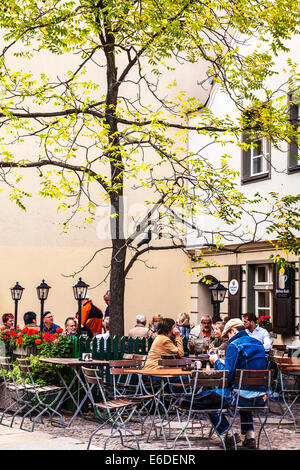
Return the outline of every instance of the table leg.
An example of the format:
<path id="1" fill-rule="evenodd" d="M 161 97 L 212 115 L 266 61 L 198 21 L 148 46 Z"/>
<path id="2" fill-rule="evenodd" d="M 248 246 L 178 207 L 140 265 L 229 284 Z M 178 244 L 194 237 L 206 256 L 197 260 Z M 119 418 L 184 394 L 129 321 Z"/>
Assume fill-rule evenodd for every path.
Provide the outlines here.
<path id="1" fill-rule="evenodd" d="M 165 433 L 163 420 L 159 407 L 160 404 L 162 406 L 166 415 L 167 415 L 167 411 L 165 406 L 161 399 L 162 394 L 165 386 L 164 379 L 165 378 L 161 378 L 160 382 L 160 386 L 159 391 L 155 393 L 154 387 L 153 384 L 153 378 L 154 377 L 150 376 L 150 383 L 155 404 L 155 407 L 152 419 L 150 428 L 147 439 L 147 442 L 149 442 L 151 432 L 154 426 L 156 437 L 157 438 L 158 437 L 155 423 L 155 419 L 156 415 L 158 416 L 160 423 L 162 433 L 166 448 L 168 449 L 172 447 L 172 446 L 169 447 L 167 442 L 166 433 Z M 168 422 L 169 424 L 169 419 Z"/>

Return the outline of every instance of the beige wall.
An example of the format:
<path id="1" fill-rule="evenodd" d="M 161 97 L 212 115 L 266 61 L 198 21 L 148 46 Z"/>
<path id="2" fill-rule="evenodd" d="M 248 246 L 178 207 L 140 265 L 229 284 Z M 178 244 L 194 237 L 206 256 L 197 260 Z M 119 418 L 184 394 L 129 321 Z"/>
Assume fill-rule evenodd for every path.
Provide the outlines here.
<path id="1" fill-rule="evenodd" d="M 109 251 L 100 252 L 95 259 L 84 271 L 73 278 L 62 276 L 74 274 L 91 258 L 95 251 L 109 245 L 109 240 L 100 240 L 97 232 L 102 217 L 96 216 L 95 223 L 83 225 L 80 213 L 73 221 L 67 234 L 62 233 L 62 226 L 58 224 L 66 219 L 65 211 L 57 213 L 56 208 L 59 201 L 40 198 L 37 194 L 41 180 L 35 170 L 22 171 L 24 178 L 20 186 L 24 190 L 32 193 L 32 197 L 24 201 L 28 211 L 24 212 L 9 200 L 9 188 L 1 181 L 0 186 L 0 202 L 1 206 L 0 219 L 0 259 L 1 263 L 0 282 L 0 314 L 13 311 L 14 307 L 9 290 L 17 280 L 25 289 L 19 308 L 21 319 L 25 311 L 34 309 L 39 315 L 40 309 L 35 287 L 44 279 L 52 287 L 44 308 L 51 310 L 54 314 L 56 322 L 62 325 L 66 317 L 75 313 L 77 309 L 71 286 L 78 280 L 79 276 L 93 288 L 89 290 L 89 295 L 98 307 L 104 310 L 103 294 L 108 288 L 110 282 L 100 284 L 106 276 L 109 263 Z M 130 272 L 126 284 L 125 307 L 125 333 L 135 322 L 135 315 L 144 313 L 149 321 L 156 312 L 176 318 L 181 311 L 190 311 L 190 277 L 183 271 L 191 266 L 187 255 L 180 251 L 146 253 Z M 204 78 L 206 67 L 200 64 L 180 64 L 174 60 L 175 70 L 163 76 L 160 87 L 163 96 L 169 94 L 174 96 L 179 90 L 185 90 L 187 94 L 205 100 L 210 87 L 203 89 L 197 84 Z M 67 69 L 77 69 L 79 57 L 52 55 L 43 51 L 31 61 L 13 57 L 9 59 L 11 67 L 33 72 L 36 79 L 42 73 L 62 77 Z M 9 150 L 16 151 L 16 159 L 25 158 L 34 160 L 35 152 L 39 151 L 39 139 L 32 139 L 14 144 Z M 152 197 L 143 189 L 138 192 L 132 190 L 131 181 L 127 181 L 125 189 L 129 204 L 142 203 Z M 88 74 L 90 79 L 101 80 L 101 75 L 105 79 L 105 70 L 90 64 Z M 98 203 L 104 203 L 98 187 L 94 186 L 93 195 Z M 154 104 L 153 94 L 147 92 L 144 99 L 144 105 Z M 122 94 L 131 93 L 132 83 L 128 82 L 122 89 Z M 179 86 L 167 91 L 166 86 L 176 78 Z M 147 153 L 147 159 L 154 159 L 154 153 Z M 42 168 L 43 173 L 47 172 L 51 167 Z M 84 153 L 75 158 L 84 158 Z M 30 109 L 37 110 L 37 104 Z M 186 142 L 179 145 L 186 148 Z M 156 269 L 149 269 L 144 262 L 149 266 Z"/>
<path id="2" fill-rule="evenodd" d="M 51 286 L 48 299 L 45 303 L 45 309 L 54 312 L 55 322 L 62 326 L 66 317 L 74 314 L 77 310 L 77 304 L 73 296 L 72 286 L 78 279 L 79 275 L 74 278 L 65 278 L 61 274 L 69 274 L 73 268 L 85 263 L 92 253 L 89 247 L 67 246 L 62 247 L 56 246 L 43 247 L 39 246 L 0 246 L 0 252 L 2 269 L 0 275 L 0 313 L 14 312 L 14 306 L 9 289 L 18 281 L 25 289 L 19 305 L 19 324 L 23 327 L 23 314 L 29 310 L 36 311 L 39 319 L 40 309 L 40 304 L 37 298 L 36 287 L 43 279 Z M 188 275 L 183 272 L 188 263 L 186 255 L 182 253 L 157 253 L 153 256 L 146 256 L 147 262 L 157 269 L 149 269 L 140 263 L 131 271 L 126 285 L 125 306 L 125 334 L 135 323 L 135 315 L 144 313 L 150 323 L 153 314 L 158 313 L 175 318 L 182 311 L 189 311 L 190 288 Z M 98 259 L 82 273 L 82 279 L 92 287 L 98 284 L 99 280 L 103 278 L 106 272 L 104 267 L 105 261 L 103 257 Z M 89 295 L 96 305 L 104 311 L 106 306 L 103 300 L 103 295 L 109 284 L 104 284 L 88 291 Z"/>

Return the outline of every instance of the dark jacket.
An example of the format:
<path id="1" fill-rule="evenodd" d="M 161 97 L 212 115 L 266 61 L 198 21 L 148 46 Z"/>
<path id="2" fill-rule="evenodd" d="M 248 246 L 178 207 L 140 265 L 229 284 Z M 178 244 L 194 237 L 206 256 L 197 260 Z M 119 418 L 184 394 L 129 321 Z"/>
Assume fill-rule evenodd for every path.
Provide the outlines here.
<path id="1" fill-rule="evenodd" d="M 225 357 L 225 365 L 219 360 L 215 361 L 214 369 L 219 370 L 229 370 L 228 380 L 230 385 L 233 386 L 236 371 L 237 369 L 254 370 L 262 370 L 267 368 L 267 360 L 263 344 L 255 338 L 249 336 L 246 331 L 240 331 L 228 341 Z M 253 389 L 249 385 L 248 390 Z M 256 386 L 255 390 L 260 390 Z"/>

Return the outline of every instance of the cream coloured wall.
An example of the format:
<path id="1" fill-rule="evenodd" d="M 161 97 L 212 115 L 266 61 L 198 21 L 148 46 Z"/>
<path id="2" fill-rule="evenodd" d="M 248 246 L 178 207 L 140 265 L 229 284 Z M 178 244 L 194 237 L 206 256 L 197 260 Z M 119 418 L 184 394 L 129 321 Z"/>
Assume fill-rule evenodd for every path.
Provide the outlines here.
<path id="1" fill-rule="evenodd" d="M 109 286 L 107 281 L 101 284 L 106 275 L 109 264 L 109 252 L 105 251 L 97 255 L 94 261 L 81 273 L 72 278 L 64 276 L 74 274 L 91 258 L 95 251 L 108 245 L 108 239 L 99 239 L 99 225 L 102 220 L 99 214 L 93 224 L 82 225 L 80 215 L 75 219 L 67 233 L 62 233 L 62 226 L 58 224 L 66 218 L 65 212 L 56 213 L 57 201 L 42 199 L 37 195 L 40 179 L 36 172 L 31 170 L 23 172 L 24 178 L 21 188 L 32 193 L 32 197 L 24 202 L 28 211 L 24 212 L 9 200 L 9 188 L 2 182 L 0 186 L 0 202 L 1 206 L 0 219 L 0 260 L 2 269 L 0 275 L 0 314 L 14 311 L 14 306 L 9 289 L 18 281 L 25 289 L 22 299 L 19 304 L 19 325 L 23 325 L 22 318 L 25 311 L 34 310 L 39 316 L 40 308 L 36 293 L 36 286 L 44 279 L 51 287 L 48 299 L 45 304 L 45 309 L 54 312 L 55 322 L 62 326 L 66 317 L 74 314 L 77 309 L 71 286 L 81 277 L 90 285 L 89 295 L 97 306 L 103 310 L 106 306 L 102 296 Z M 155 313 L 176 318 L 181 311 L 189 311 L 190 303 L 190 278 L 184 271 L 190 267 L 190 259 L 182 252 L 169 251 L 155 252 L 143 255 L 142 260 L 155 269 L 149 269 L 141 262 L 137 262 L 129 274 L 126 286 L 125 301 L 125 333 L 135 324 L 135 315 L 143 313 L 149 322 Z M 203 90 L 197 85 L 197 81 L 203 78 L 205 69 L 196 64 L 189 66 L 176 63 L 176 72 L 162 78 L 162 88 L 177 77 L 178 87 L 170 92 L 174 94 L 180 89 L 184 89 L 193 96 L 205 96 L 207 90 Z M 27 69 L 39 73 L 61 74 L 67 61 L 72 66 L 72 57 L 57 57 L 42 53 L 39 59 L 34 59 L 27 63 Z M 128 183 L 125 190 L 129 205 L 142 202 L 149 197 L 144 190 L 135 193 Z M 35 147 L 33 141 L 18 147 L 17 158 L 31 158 Z M 20 63 L 15 58 L 12 67 Z M 149 96 L 148 105 L 154 97 Z M 154 158 L 149 153 L 148 158 Z"/>

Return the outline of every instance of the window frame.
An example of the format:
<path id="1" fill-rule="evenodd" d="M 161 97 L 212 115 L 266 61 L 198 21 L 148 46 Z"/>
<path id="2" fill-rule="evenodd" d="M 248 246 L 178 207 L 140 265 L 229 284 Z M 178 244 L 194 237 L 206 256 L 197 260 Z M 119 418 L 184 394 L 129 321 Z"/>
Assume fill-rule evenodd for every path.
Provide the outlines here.
<path id="1" fill-rule="evenodd" d="M 270 321 L 272 321 L 273 315 L 272 298 L 273 300 L 273 266 L 269 263 L 262 263 L 254 265 L 254 286 L 253 286 L 255 294 L 255 298 L 254 302 L 255 310 L 254 308 L 255 313 L 258 318 L 262 315 L 270 315 Z M 259 293 L 264 293 L 268 294 L 269 300 L 269 307 L 263 307 L 259 306 Z M 258 269 L 263 267 L 266 269 L 266 281 L 258 281 Z M 264 313 L 259 313 L 262 309 Z"/>
<path id="2" fill-rule="evenodd" d="M 297 142 L 291 141 L 288 145 L 288 155 L 287 170 L 289 174 L 291 173 L 300 172 L 300 145 L 297 145 Z M 289 119 L 296 122 L 294 124 L 297 129 L 300 127 L 300 103 L 297 104 L 293 102 L 293 94 L 291 91 L 288 95 L 288 105 Z M 296 145 L 298 149 L 297 154 L 296 158 L 293 149 Z M 296 161 L 297 156 L 298 160 Z"/>
<path id="3" fill-rule="evenodd" d="M 247 151 L 242 149 L 242 153 L 241 178 L 241 184 L 246 184 L 254 182 L 257 182 L 271 178 L 271 167 L 270 163 L 271 159 L 271 147 L 270 143 L 265 136 L 261 136 L 257 135 L 256 137 L 251 139 L 247 138 L 245 132 L 242 136 L 242 141 L 250 146 Z M 251 144 L 257 142 L 255 141 L 262 140 L 262 148 L 263 154 L 258 158 L 263 158 L 263 171 L 253 174 L 253 159 L 256 158 L 253 154 L 255 148 Z"/>

